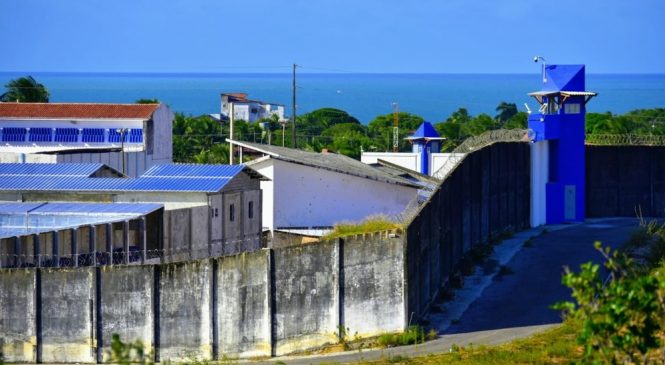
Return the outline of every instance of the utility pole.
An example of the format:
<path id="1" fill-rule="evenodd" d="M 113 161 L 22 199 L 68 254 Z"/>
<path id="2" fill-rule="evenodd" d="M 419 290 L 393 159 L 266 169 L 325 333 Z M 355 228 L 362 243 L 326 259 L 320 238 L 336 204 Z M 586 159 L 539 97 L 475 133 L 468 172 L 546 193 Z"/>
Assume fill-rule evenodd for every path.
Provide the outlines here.
<path id="1" fill-rule="evenodd" d="M 393 102 L 395 103 L 392 103 L 393 111 L 393 152 L 399 152 L 399 106 L 397 102 Z"/>
<path id="2" fill-rule="evenodd" d="M 292 148 L 297 148 L 296 133 L 296 121 L 297 117 L 296 112 L 296 70 L 297 64 L 294 63 L 293 66 L 292 89 Z"/>
<path id="3" fill-rule="evenodd" d="M 234 137 L 233 133 L 234 113 L 234 103 L 231 103 L 230 106 L 229 120 L 230 122 L 230 131 L 229 129 L 230 138 L 228 138 L 232 141 Z M 234 150 L 233 143 L 229 141 L 229 164 L 233 166 L 233 156 Z"/>

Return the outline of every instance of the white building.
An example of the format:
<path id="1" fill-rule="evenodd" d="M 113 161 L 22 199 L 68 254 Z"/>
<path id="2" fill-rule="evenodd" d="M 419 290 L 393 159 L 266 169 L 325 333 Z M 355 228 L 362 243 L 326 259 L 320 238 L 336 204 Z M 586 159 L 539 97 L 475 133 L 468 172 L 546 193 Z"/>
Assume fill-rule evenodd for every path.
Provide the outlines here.
<path id="1" fill-rule="evenodd" d="M 130 176 L 138 176 L 153 165 L 172 162 L 172 127 L 173 113 L 164 104 L 108 104 L 86 103 L 0 103 L 0 162 L 31 162 L 54 163 L 69 162 L 76 163 L 85 162 L 102 163 L 121 171 Z"/>
<path id="2" fill-rule="evenodd" d="M 403 167 L 419 173 L 432 176 L 436 174 L 440 169 L 442 173 L 447 169 L 454 167 L 450 163 L 452 157 L 459 158 L 463 156 L 462 154 L 440 153 L 442 138 L 429 122 L 423 122 L 413 135 L 406 138 L 412 143 L 412 152 L 362 152 L 361 159 L 362 163 L 373 164 L 383 161 Z"/>
<path id="3" fill-rule="evenodd" d="M 236 141 L 231 141 L 246 152 L 253 151 L 264 156 L 246 164 L 270 180 L 260 182 L 263 193 L 263 225 L 271 230 L 308 229 L 330 227 L 337 223 L 345 221 L 359 221 L 369 216 L 381 214 L 393 216 L 402 212 L 408 204 L 418 197 L 419 182 L 390 174 L 343 155 L 331 153 L 316 153 L 267 145 Z"/>
<path id="4" fill-rule="evenodd" d="M 283 104 L 269 103 L 248 99 L 246 93 L 223 93 L 221 96 L 221 117 L 225 119 L 230 119 L 231 112 L 233 112 L 233 120 L 242 120 L 252 122 L 262 118 L 268 118 L 273 115 L 277 115 L 280 121 L 285 119 L 284 114 L 285 109 Z"/>

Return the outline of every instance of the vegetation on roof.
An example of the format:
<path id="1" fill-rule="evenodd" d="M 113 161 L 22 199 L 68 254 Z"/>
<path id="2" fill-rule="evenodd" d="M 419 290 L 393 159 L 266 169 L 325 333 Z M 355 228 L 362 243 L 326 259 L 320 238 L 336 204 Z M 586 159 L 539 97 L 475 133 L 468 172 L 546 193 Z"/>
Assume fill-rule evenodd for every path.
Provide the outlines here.
<path id="1" fill-rule="evenodd" d="M 388 231 L 391 230 L 402 230 L 402 225 L 394 221 L 385 215 L 371 215 L 359 222 L 342 222 L 334 225 L 332 232 L 322 237 L 322 240 L 327 240 L 342 237 L 368 233 Z"/>

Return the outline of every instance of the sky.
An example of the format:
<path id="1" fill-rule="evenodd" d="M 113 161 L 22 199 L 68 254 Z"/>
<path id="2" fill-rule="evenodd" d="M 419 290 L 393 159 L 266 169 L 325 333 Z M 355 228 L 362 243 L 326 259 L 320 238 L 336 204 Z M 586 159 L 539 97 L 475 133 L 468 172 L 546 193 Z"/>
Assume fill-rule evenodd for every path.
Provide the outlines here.
<path id="1" fill-rule="evenodd" d="M 538 54 L 551 63 L 584 63 L 589 73 L 665 73 L 665 54 L 662 37 L 665 33 L 665 0 L 571 0 L 549 1 L 514 0 L 242 0 L 0 0 L 0 72 L 169 72 L 188 73 L 289 72 L 292 63 L 302 65 L 301 72 L 442 73 L 533 73 L 533 57 Z"/>

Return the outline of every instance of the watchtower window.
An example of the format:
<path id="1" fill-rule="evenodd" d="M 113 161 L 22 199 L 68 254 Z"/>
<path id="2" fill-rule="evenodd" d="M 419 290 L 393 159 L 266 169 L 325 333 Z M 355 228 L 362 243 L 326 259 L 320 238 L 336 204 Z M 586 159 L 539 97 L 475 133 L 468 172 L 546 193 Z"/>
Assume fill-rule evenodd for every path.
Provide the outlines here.
<path id="1" fill-rule="evenodd" d="M 578 103 L 566 103 L 564 106 L 564 110 L 565 114 L 580 114 L 580 104 Z"/>

